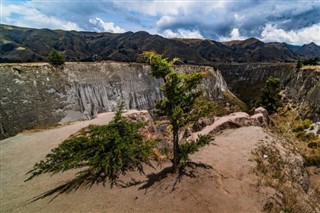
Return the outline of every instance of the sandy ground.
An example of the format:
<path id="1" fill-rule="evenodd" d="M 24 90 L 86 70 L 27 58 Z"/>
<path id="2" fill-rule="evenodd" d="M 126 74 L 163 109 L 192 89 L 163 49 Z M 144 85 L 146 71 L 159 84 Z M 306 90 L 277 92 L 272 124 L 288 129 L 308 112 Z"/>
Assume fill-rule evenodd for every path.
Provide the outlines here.
<path id="1" fill-rule="evenodd" d="M 193 162 L 200 162 L 213 166 L 210 170 L 200 169 L 188 170 L 194 173 L 196 177 L 191 177 L 184 175 L 178 180 L 176 175 L 160 173 L 167 177 L 162 179 L 154 175 L 170 165 L 164 162 L 161 168 L 154 170 L 150 168 L 145 168 L 149 178 L 134 173 L 127 175 L 126 179 L 133 178 L 146 182 L 127 188 L 112 187 L 96 185 L 89 189 L 82 188 L 59 196 L 50 202 L 52 196 L 30 203 L 34 197 L 72 179 L 73 172 L 69 172 L 52 176 L 44 175 L 27 182 L 23 182 L 28 177 L 24 174 L 38 161 L 44 158 L 46 154 L 73 133 L 89 124 L 100 124 L 108 122 L 112 117 L 112 113 L 100 114 L 95 120 L 74 123 L 67 126 L 36 132 L 26 132 L 0 142 L 1 150 L 1 195 L 0 212 L 55 212 L 111 212 L 207 212 L 227 213 L 240 212 L 247 213 L 262 212 L 264 196 L 257 189 L 257 178 L 252 171 L 256 163 L 251 160 L 251 150 L 255 148 L 257 143 L 262 139 L 266 140 L 266 134 L 262 128 L 256 127 L 246 127 L 224 131 L 215 137 L 215 145 L 206 146 L 192 157 Z"/>

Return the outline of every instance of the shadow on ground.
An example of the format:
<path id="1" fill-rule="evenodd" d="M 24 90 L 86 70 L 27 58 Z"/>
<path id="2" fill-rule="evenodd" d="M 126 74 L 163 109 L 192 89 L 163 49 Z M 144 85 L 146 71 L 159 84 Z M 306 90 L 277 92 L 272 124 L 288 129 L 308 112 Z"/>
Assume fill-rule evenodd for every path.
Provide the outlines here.
<path id="1" fill-rule="evenodd" d="M 156 188 L 161 185 L 162 182 L 168 179 L 172 180 L 167 188 L 171 187 L 171 191 L 174 191 L 178 185 L 184 177 L 193 178 L 197 178 L 203 171 L 208 172 L 213 168 L 209 165 L 202 163 L 191 162 L 187 162 L 184 166 L 180 167 L 179 172 L 175 174 L 172 174 L 172 167 L 167 167 L 159 171 L 161 172 L 148 174 L 146 175 L 147 179 L 143 181 L 133 179 L 133 178 L 129 181 L 125 182 L 120 180 L 116 182 L 110 184 L 111 188 L 114 186 L 121 188 L 126 188 L 141 185 L 137 190 L 145 190 L 146 194 L 150 188 Z M 33 198 L 29 203 L 32 203 L 38 200 L 43 199 L 47 197 L 54 196 L 50 199 L 49 203 L 62 194 L 78 190 L 80 187 L 83 188 L 89 189 L 95 184 L 91 181 L 79 183 L 76 179 L 70 181 L 55 188 L 45 192 Z M 103 181 L 102 185 L 104 186 L 107 184 Z"/>

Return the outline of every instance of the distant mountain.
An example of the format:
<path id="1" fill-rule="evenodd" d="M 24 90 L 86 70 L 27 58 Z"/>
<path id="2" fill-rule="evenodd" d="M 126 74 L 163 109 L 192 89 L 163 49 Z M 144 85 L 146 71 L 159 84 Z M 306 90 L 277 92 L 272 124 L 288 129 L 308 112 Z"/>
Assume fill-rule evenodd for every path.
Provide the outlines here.
<path id="1" fill-rule="evenodd" d="M 298 56 L 307 57 L 305 58 L 310 58 L 319 57 L 320 55 L 320 46 L 316 45 L 315 43 L 311 42 L 311 43 L 303 45 L 302 47 L 295 51 L 295 52 Z"/>
<path id="2" fill-rule="evenodd" d="M 254 38 L 241 41 L 233 41 L 221 43 L 216 41 L 205 39 L 170 39 L 164 38 L 158 35 L 151 35 L 146 32 L 128 32 L 120 34 L 108 33 L 84 32 L 26 28 L 4 25 L 0 25 L 0 62 L 22 62 L 45 61 L 48 54 L 53 48 L 64 53 L 67 61 L 81 61 L 110 60 L 131 62 L 133 61 L 142 62 L 141 54 L 143 51 L 154 50 L 169 57 L 180 57 L 181 63 L 196 64 L 202 64 L 209 65 L 218 62 L 284 62 L 297 60 L 298 57 L 308 57 L 318 55 L 320 47 L 313 43 L 299 47 L 290 46 L 284 43 L 265 43 Z"/>

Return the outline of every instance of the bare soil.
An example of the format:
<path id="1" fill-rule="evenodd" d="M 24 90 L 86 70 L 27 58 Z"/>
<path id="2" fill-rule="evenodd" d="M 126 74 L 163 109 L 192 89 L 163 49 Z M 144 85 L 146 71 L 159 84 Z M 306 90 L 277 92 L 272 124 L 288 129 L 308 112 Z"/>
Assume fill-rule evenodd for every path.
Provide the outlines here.
<path id="1" fill-rule="evenodd" d="M 123 180 L 127 181 L 133 178 L 143 183 L 126 188 L 95 185 L 89 189 L 83 188 L 63 194 L 52 200 L 52 196 L 30 203 L 35 197 L 72 179 L 74 172 L 68 172 L 52 176 L 44 175 L 27 182 L 23 182 L 27 177 L 26 172 L 32 168 L 35 163 L 44 158 L 46 154 L 69 136 L 81 128 L 91 124 L 102 124 L 110 121 L 113 115 L 112 113 L 105 113 L 90 121 L 77 122 L 70 125 L 37 132 L 26 132 L 4 140 L 0 142 L 1 150 L 1 195 L 0 212 L 55 212 L 108 212 L 112 213 L 131 212 L 205 212 L 230 213 L 237 212 L 250 213 L 261 212 L 268 194 L 259 192 L 257 185 L 257 178 L 252 171 L 256 165 L 252 158 L 251 150 L 255 148 L 259 141 L 271 139 L 261 127 L 243 127 L 238 129 L 226 130 L 216 136 L 214 144 L 203 148 L 197 153 L 192 156 L 193 162 L 203 163 L 211 166 L 213 169 L 195 168 L 190 168 L 181 176 L 167 173 L 170 164 L 165 162 L 155 170 L 151 168 L 146 168 L 147 177 L 134 173 L 128 174 Z"/>

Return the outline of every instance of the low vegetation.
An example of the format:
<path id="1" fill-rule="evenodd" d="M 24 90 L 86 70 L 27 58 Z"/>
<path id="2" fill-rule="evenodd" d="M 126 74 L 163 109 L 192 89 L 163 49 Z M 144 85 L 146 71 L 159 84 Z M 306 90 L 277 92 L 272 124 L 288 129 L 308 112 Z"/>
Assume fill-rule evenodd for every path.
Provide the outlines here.
<path id="1" fill-rule="evenodd" d="M 61 53 L 60 53 L 54 49 L 53 49 L 48 56 L 49 63 L 51 63 L 53 65 L 61 65 L 65 63 L 65 58 L 63 54 Z"/>
<path id="2" fill-rule="evenodd" d="M 280 96 L 279 94 L 281 90 L 281 83 L 279 78 L 269 77 L 266 82 L 265 86 L 262 90 L 260 96 L 259 105 L 263 106 L 269 113 L 273 113 L 278 111 L 277 110 L 280 105 Z"/>
<path id="3" fill-rule="evenodd" d="M 308 119 L 302 119 L 299 115 L 297 111 L 288 106 L 287 106 L 279 110 L 279 114 L 272 115 L 272 117 L 274 124 L 272 128 L 273 131 L 278 133 L 282 135 L 296 146 L 304 157 L 306 161 L 306 166 L 312 166 L 310 165 L 320 166 L 320 147 L 314 145 L 320 143 L 320 137 L 319 130 L 314 133 L 314 126 L 312 121 Z"/>
<path id="4" fill-rule="evenodd" d="M 73 181 L 68 184 L 63 190 L 79 187 L 82 184 L 89 184 L 110 182 L 111 186 L 117 183 L 119 176 L 128 172 L 136 170 L 143 174 L 143 164 L 152 166 L 150 161 L 152 154 L 152 148 L 155 141 L 147 141 L 143 139 L 140 130 L 145 124 L 140 122 L 133 122 L 126 119 L 121 115 L 123 106 L 121 105 L 110 123 L 106 125 L 96 126 L 89 126 L 76 134 L 71 136 L 48 154 L 45 159 L 35 164 L 33 169 L 28 172 L 29 176 L 28 181 L 42 174 L 47 173 L 56 174 L 60 172 L 65 172 L 74 169 L 82 169 L 76 175 Z"/>

